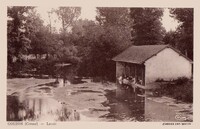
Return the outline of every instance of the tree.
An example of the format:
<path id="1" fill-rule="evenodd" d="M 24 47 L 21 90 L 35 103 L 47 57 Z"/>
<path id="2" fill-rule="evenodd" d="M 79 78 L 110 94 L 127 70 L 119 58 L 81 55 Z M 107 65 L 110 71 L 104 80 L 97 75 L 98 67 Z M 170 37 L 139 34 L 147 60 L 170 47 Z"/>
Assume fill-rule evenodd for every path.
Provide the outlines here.
<path id="1" fill-rule="evenodd" d="M 89 73 L 93 76 L 97 76 L 106 77 L 113 80 L 115 79 L 115 64 L 112 60 L 112 58 L 118 54 L 130 45 L 131 34 L 129 13 L 127 8 L 97 8 L 97 15 L 96 20 L 97 18 L 98 23 L 95 28 L 94 27 L 95 32 L 93 32 L 95 39 L 92 43 L 91 45 L 90 58 L 90 65 L 91 73 Z"/>
<path id="2" fill-rule="evenodd" d="M 163 9 L 157 8 L 132 8 L 130 9 L 130 13 L 132 20 L 132 40 L 134 45 L 150 45 L 157 44 L 161 44 L 164 42 L 162 42 L 165 30 L 164 29 L 160 20 L 163 15 Z"/>
<path id="3" fill-rule="evenodd" d="M 179 21 L 180 25 L 176 31 L 176 32 L 178 36 L 177 48 L 179 48 L 179 50 L 191 59 L 193 60 L 193 9 L 191 8 L 173 8 L 171 9 L 170 10 L 171 16 Z"/>
<path id="4" fill-rule="evenodd" d="M 108 8 L 104 7 L 97 7 L 97 14 L 96 19 L 99 23 L 101 25 L 110 25 L 115 26 L 113 25 L 122 26 L 129 26 L 130 24 L 130 20 L 129 9 L 127 8 L 111 7 Z"/>
<path id="5" fill-rule="evenodd" d="M 177 31 L 168 31 L 170 32 L 166 32 L 165 37 L 164 35 L 163 41 L 165 44 L 169 44 L 176 48 L 177 46 L 177 41 L 178 43 L 177 39 L 177 35 L 178 36 L 176 32 Z"/>
<path id="6" fill-rule="evenodd" d="M 47 41 L 47 39 L 51 37 L 52 36 L 48 36 L 49 32 L 48 28 L 43 25 L 43 20 L 41 19 L 39 14 L 37 14 L 35 10 L 31 10 L 33 11 L 30 11 L 28 18 L 29 17 L 28 23 L 29 21 L 30 27 L 29 27 L 30 32 L 31 48 L 29 50 L 29 54 L 33 54 L 37 57 L 35 58 L 39 57 L 36 55 L 41 55 L 46 53 Z"/>
<path id="7" fill-rule="evenodd" d="M 73 45 L 76 46 L 77 51 L 76 56 L 76 57 L 78 60 L 76 67 L 77 69 L 78 75 L 83 76 L 92 76 L 90 75 L 91 71 L 90 66 L 91 53 L 91 46 L 96 39 L 97 41 L 97 35 L 95 34 L 99 33 L 96 31 L 100 31 L 98 27 L 98 25 L 96 25 L 94 21 L 85 20 L 79 19 L 73 23 L 71 32 L 68 37 L 68 38 Z"/>
<path id="8" fill-rule="evenodd" d="M 98 7 L 97 10 L 97 16 L 96 18 L 98 22 L 103 28 L 105 32 L 106 35 L 106 32 L 109 36 L 109 34 L 114 36 L 113 39 L 116 39 L 115 44 L 117 48 L 118 46 L 118 52 L 120 52 L 122 51 L 129 46 L 130 46 L 131 34 L 131 21 L 129 11 L 129 9 L 128 8 L 110 7 L 112 8 L 102 7 Z"/>
<path id="9" fill-rule="evenodd" d="M 66 32 L 68 28 L 72 25 L 73 22 L 77 20 L 80 15 L 81 11 L 81 8 L 79 7 L 59 7 L 56 11 L 55 9 L 56 15 L 57 13 L 59 19 L 61 20 L 62 24 L 62 28 L 64 32 Z"/>
<path id="10" fill-rule="evenodd" d="M 33 7 L 23 6 L 16 6 L 12 7 L 8 7 L 7 10 L 7 15 L 8 19 L 7 24 L 7 35 L 8 41 L 7 39 L 8 49 L 8 74 L 12 74 L 15 71 L 20 71 L 23 65 L 19 65 L 22 63 L 23 63 L 23 55 L 28 53 L 28 49 L 30 48 L 30 42 L 31 42 L 29 38 L 30 34 L 28 20 L 28 15 L 29 11 L 33 9 Z M 17 63 L 19 64 L 16 64 Z"/>
<path id="11" fill-rule="evenodd" d="M 62 40 L 64 44 L 62 47 L 63 51 L 63 56 L 60 55 L 60 58 L 62 58 L 62 60 L 73 62 L 75 62 L 79 59 L 75 58 L 77 51 L 76 47 L 71 40 L 71 35 L 69 29 L 71 29 L 74 22 L 76 22 L 78 18 L 79 17 L 81 12 L 81 8 L 79 7 L 60 7 L 56 10 L 55 11 L 62 23 L 62 29 L 63 29 L 60 35 L 60 40 Z"/>

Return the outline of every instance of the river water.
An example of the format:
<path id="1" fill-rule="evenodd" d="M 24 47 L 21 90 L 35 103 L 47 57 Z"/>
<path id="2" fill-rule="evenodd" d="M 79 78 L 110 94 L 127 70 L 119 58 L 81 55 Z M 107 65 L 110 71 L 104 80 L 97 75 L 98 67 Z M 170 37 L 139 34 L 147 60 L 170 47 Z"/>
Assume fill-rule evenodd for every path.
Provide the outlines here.
<path id="1" fill-rule="evenodd" d="M 7 121 L 70 121 L 142 121 L 178 121 L 175 119 L 176 113 L 176 108 L 172 106 L 168 107 L 162 104 L 156 103 L 143 97 L 138 96 L 136 97 L 131 97 L 123 99 L 116 98 L 116 89 L 103 89 L 102 87 L 98 88 L 93 85 L 90 87 L 85 84 L 78 86 L 80 87 L 71 86 L 61 89 L 58 84 L 50 83 L 49 84 L 39 85 L 27 88 L 19 92 L 15 92 L 7 96 Z M 58 99 L 59 94 L 61 97 L 64 93 L 65 95 L 63 96 L 68 98 L 66 101 Z M 56 94 L 56 89 L 61 90 L 57 96 Z"/>

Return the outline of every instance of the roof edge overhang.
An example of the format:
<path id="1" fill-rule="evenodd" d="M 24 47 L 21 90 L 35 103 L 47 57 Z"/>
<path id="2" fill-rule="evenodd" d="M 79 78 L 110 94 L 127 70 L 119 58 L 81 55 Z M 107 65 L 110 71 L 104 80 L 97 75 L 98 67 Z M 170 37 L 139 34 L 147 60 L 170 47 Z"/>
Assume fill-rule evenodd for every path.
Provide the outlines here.
<path id="1" fill-rule="evenodd" d="M 140 64 L 138 65 L 143 64 L 145 63 L 141 62 L 141 63 L 136 62 L 128 61 L 116 60 L 112 60 L 116 62 L 131 63 L 134 64 Z"/>
<path id="2" fill-rule="evenodd" d="M 180 52 L 180 51 L 173 47 L 169 45 L 169 46 L 167 47 L 172 49 L 180 55 L 186 59 L 191 63 L 192 63 L 194 62 L 185 55 Z"/>
<path id="3" fill-rule="evenodd" d="M 166 46 L 154 54 L 149 57 L 140 63 L 144 63 L 151 58 L 155 56 L 159 53 L 165 49 L 169 47 L 169 45 L 166 45 Z"/>
<path id="4" fill-rule="evenodd" d="M 191 63 L 193 63 L 193 61 L 183 54 L 178 50 L 175 48 L 169 45 L 166 45 L 165 47 L 154 54 L 143 61 L 141 62 L 134 62 L 130 61 L 116 60 L 115 58 L 116 56 L 110 60 L 117 62 L 123 62 L 130 63 L 139 64 L 143 64 L 148 60 L 154 56 L 155 56 L 162 51 L 167 48 L 170 48 L 180 55 L 186 59 Z"/>
<path id="5" fill-rule="evenodd" d="M 175 48 L 169 45 L 168 45 L 153 55 L 142 62 L 141 63 L 141 64 L 144 63 L 148 60 L 154 56 L 155 56 L 162 51 L 167 48 L 171 48 L 173 50 L 181 56 L 183 57 L 191 63 L 193 63 L 193 61 L 183 54 L 178 50 Z"/>

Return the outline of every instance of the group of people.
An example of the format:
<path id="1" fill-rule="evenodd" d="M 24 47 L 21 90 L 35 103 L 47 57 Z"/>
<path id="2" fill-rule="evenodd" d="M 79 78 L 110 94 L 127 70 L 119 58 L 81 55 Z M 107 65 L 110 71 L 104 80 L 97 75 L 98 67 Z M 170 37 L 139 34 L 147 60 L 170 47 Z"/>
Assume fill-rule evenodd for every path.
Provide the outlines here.
<path id="1" fill-rule="evenodd" d="M 118 77 L 118 83 L 122 86 L 120 87 L 129 91 L 128 94 L 130 92 L 131 93 L 136 92 L 138 94 L 142 94 L 140 95 L 144 94 L 144 90 L 140 88 L 139 88 L 135 85 L 138 84 L 142 85 L 142 80 L 137 78 L 138 77 L 127 76 L 121 75 L 123 76 Z"/>
<path id="2" fill-rule="evenodd" d="M 118 81 L 120 85 L 127 87 L 131 86 L 135 84 L 142 84 L 142 80 L 140 80 L 137 78 L 131 76 L 127 76 L 123 75 L 119 77 L 118 76 Z"/>

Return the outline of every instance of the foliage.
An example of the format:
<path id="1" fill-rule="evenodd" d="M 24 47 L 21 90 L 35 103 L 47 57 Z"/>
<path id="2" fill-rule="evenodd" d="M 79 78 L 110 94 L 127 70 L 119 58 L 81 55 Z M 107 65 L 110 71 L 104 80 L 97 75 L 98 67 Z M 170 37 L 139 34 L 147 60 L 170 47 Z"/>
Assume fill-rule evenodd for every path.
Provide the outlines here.
<path id="1" fill-rule="evenodd" d="M 165 33 L 165 29 L 162 27 L 161 18 L 163 15 L 163 9 L 159 8 L 132 8 L 130 9 L 130 13 L 132 20 L 132 40 L 134 45 L 147 45 L 162 44 L 163 37 Z"/>
<path id="2" fill-rule="evenodd" d="M 13 68 L 17 65 L 18 67 L 20 64 L 23 65 L 23 55 L 28 53 L 28 49 L 30 48 L 30 42 L 31 42 L 29 38 L 30 31 L 29 30 L 30 24 L 28 23 L 28 19 L 29 20 L 27 16 L 29 12 L 29 11 L 33 9 L 33 7 L 18 6 L 20 7 L 14 6 L 16 7 L 10 7 L 6 8 L 8 9 L 7 15 L 8 15 L 7 29 L 7 33 L 8 41 L 7 39 L 8 49 L 8 74 L 12 75 L 12 72 L 16 72 L 15 73 L 20 71 L 22 66 L 21 66 L 18 68 Z"/>
<path id="3" fill-rule="evenodd" d="M 190 9 L 183 10 L 171 9 L 171 15 L 182 23 L 176 31 L 165 32 L 160 21 L 163 14 L 163 9 L 157 8 L 112 8 L 98 7 L 97 12 L 96 21 L 78 19 L 82 10 L 78 7 L 60 7 L 57 9 L 50 12 L 49 17 L 50 24 L 46 26 L 40 16 L 32 7 L 14 6 L 16 7 L 8 7 L 8 74 L 11 75 L 12 73 L 16 74 L 23 70 L 30 70 L 36 67 L 38 74 L 55 74 L 54 67 L 55 63 L 71 63 L 73 67 L 71 67 L 72 71 L 68 72 L 73 75 L 98 77 L 104 79 L 115 80 L 115 62 L 111 59 L 132 44 L 137 45 L 141 45 L 162 44 L 164 40 L 165 44 L 170 44 L 180 49 L 183 53 L 186 49 L 191 58 L 193 46 L 191 45 L 193 33 L 190 33 L 192 29 L 192 21 L 190 16 L 191 12 Z M 58 17 L 62 24 L 62 30 L 59 32 L 53 31 L 51 24 L 51 16 L 54 12 Z M 23 59 L 23 55 L 35 55 L 36 59 L 27 61 Z M 186 12 L 186 17 L 183 17 L 183 12 Z M 41 56 L 45 56 L 45 59 L 42 59 Z M 165 38 L 162 37 L 165 33 Z"/>
<path id="4" fill-rule="evenodd" d="M 77 65 L 80 61 L 79 57 L 77 56 L 78 52 L 77 47 L 74 43 L 74 37 L 71 33 L 70 29 L 72 28 L 73 23 L 77 21 L 78 17 L 79 17 L 81 12 L 81 8 L 79 7 L 60 7 L 56 10 L 53 11 L 56 12 L 56 13 L 58 17 L 61 21 L 62 23 L 62 27 L 63 27 L 61 32 L 59 36 L 59 39 L 57 48 L 56 52 L 56 56 L 60 61 L 61 62 L 69 62 L 75 64 L 73 65 Z M 75 68 L 74 71 L 76 72 Z"/>
<path id="5" fill-rule="evenodd" d="M 163 41 L 165 44 L 169 44 L 174 47 L 177 48 L 177 45 L 178 39 L 176 31 L 168 31 L 170 32 L 166 32 L 165 37 L 164 35 Z"/>
<path id="6" fill-rule="evenodd" d="M 125 10 L 124 8 L 97 8 L 98 16 L 97 14 L 98 23 L 93 22 L 95 21 L 83 20 L 79 20 L 75 22 L 74 22 L 71 35 L 70 35 L 72 43 L 76 46 L 78 51 L 77 55 L 80 59 L 78 71 L 78 74 L 82 76 L 90 76 L 94 77 L 98 76 L 102 78 L 106 78 L 113 79 L 115 78 L 115 63 L 111 59 L 119 53 L 130 45 L 130 38 L 131 38 L 129 25 L 125 24 L 121 24 L 121 19 L 123 22 L 123 18 L 121 18 L 121 15 L 128 15 L 128 12 L 124 14 Z M 115 21 L 116 23 L 115 24 L 111 23 L 111 21 Z M 115 18 L 110 16 L 115 15 Z M 105 21 L 103 20 L 108 19 Z"/>
<path id="7" fill-rule="evenodd" d="M 49 31 L 47 27 L 43 26 L 43 20 L 41 20 L 40 16 L 34 11 L 32 11 L 29 16 L 30 18 L 29 22 L 31 25 L 31 29 L 30 27 L 31 32 L 29 33 L 31 33 L 30 37 L 31 41 L 31 47 L 29 51 L 29 54 L 36 54 L 34 55 L 40 54 L 38 55 L 46 54 L 47 52 L 47 47 L 48 39 L 52 36 L 49 36 Z"/>
<path id="8" fill-rule="evenodd" d="M 170 10 L 171 16 L 179 21 L 180 25 L 177 29 L 176 32 L 177 38 L 177 44 L 176 46 L 180 51 L 191 59 L 193 60 L 193 9 L 191 8 L 171 8 Z"/>
<path id="9" fill-rule="evenodd" d="M 62 23 L 63 31 L 66 32 L 68 28 L 69 27 L 71 26 L 73 22 L 77 20 L 77 19 L 80 15 L 81 11 L 81 8 L 79 7 L 60 7 L 56 10 L 54 11 L 57 13 L 58 17 L 61 21 Z"/>
<path id="10" fill-rule="evenodd" d="M 37 58 L 39 59 L 35 59 L 27 61 L 27 64 L 28 62 L 29 66 L 32 66 L 28 69 L 30 70 L 34 70 L 33 69 L 37 70 L 35 72 L 35 74 L 40 75 L 48 75 L 55 76 L 56 74 L 56 70 L 55 66 L 54 68 L 55 64 L 59 61 L 53 58 L 49 58 L 48 60 L 41 59 Z"/>
<path id="11" fill-rule="evenodd" d="M 154 81 L 156 82 L 164 82 L 164 79 L 163 78 L 159 78 Z"/>
<path id="12" fill-rule="evenodd" d="M 179 78 L 175 80 L 176 85 L 182 85 L 188 82 L 190 80 L 186 77 L 179 77 Z"/>
<path id="13" fill-rule="evenodd" d="M 99 23 L 101 25 L 109 26 L 109 25 L 113 26 L 117 25 L 118 26 L 129 26 L 130 22 L 130 17 L 128 8 L 111 7 L 108 8 L 104 7 L 97 7 L 97 14 L 96 19 Z"/>
<path id="14" fill-rule="evenodd" d="M 193 102 L 193 81 L 188 79 L 189 78 L 183 77 L 177 79 L 172 82 L 170 82 L 164 85 L 162 85 L 162 91 L 164 95 L 168 95 L 178 100 L 180 100 L 186 102 Z"/>
<path id="15" fill-rule="evenodd" d="M 129 46 L 131 45 L 130 39 L 131 39 L 130 17 L 129 16 L 128 8 L 97 8 L 97 16 L 96 18 L 100 26 L 100 28 L 97 34 L 101 33 L 100 34 L 97 38 L 98 40 L 92 44 L 92 48 L 91 53 L 92 57 L 91 61 L 93 65 L 94 66 L 91 66 L 92 71 L 91 75 L 95 76 L 99 76 L 106 77 L 110 80 L 114 80 L 115 76 L 115 62 L 112 61 L 112 58 L 121 52 Z"/>

